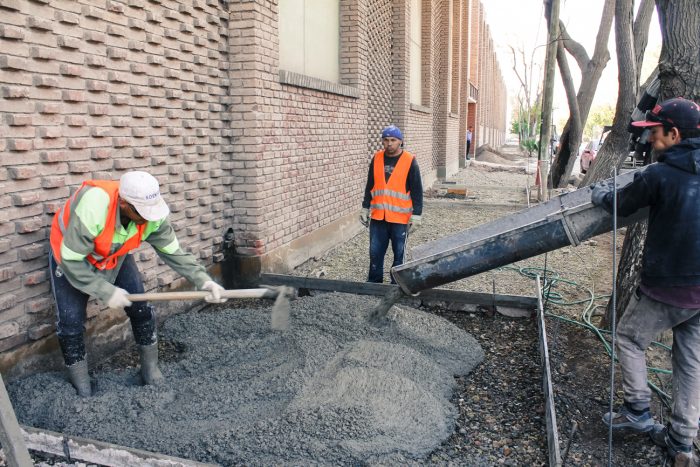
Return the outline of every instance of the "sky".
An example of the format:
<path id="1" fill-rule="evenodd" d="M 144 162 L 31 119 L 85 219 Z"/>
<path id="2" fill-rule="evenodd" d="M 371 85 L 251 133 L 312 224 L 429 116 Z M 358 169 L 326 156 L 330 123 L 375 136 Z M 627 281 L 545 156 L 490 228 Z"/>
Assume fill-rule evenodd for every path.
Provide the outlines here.
<path id="1" fill-rule="evenodd" d="M 513 69 L 513 55 L 509 46 L 513 47 L 520 58 L 519 50 L 523 50 L 527 59 L 534 56 L 534 62 L 540 64 L 534 68 L 533 81 L 541 81 L 543 77 L 543 68 L 547 35 L 547 26 L 544 20 L 543 4 L 542 0 L 481 0 L 485 10 L 486 21 L 489 25 L 499 61 L 510 96 L 516 96 L 521 86 Z M 571 37 L 585 47 L 590 57 L 593 53 L 598 28 L 603 7 L 604 0 L 561 0 L 560 18 L 564 23 Z M 593 107 L 610 104 L 614 107 L 617 97 L 617 67 L 615 59 L 614 23 L 608 46 L 611 57 L 599 82 L 594 100 Z M 653 68 L 661 48 L 661 36 L 656 12 L 651 23 L 645 63 L 642 73 L 642 81 Z M 568 109 L 565 93 L 557 70 L 553 109 L 553 121 L 561 132 L 560 122 L 568 117 Z M 575 60 L 569 54 L 569 66 L 575 76 L 577 90 L 581 75 Z M 522 64 L 519 60 L 518 69 L 522 71 Z"/>

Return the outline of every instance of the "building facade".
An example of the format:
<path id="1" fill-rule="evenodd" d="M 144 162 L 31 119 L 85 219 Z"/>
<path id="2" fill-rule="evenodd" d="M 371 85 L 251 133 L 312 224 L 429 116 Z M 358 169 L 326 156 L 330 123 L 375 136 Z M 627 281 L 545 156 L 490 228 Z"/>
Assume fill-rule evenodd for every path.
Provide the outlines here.
<path id="1" fill-rule="evenodd" d="M 403 130 L 406 148 L 417 156 L 426 185 L 456 172 L 464 158 L 466 128 L 475 127 L 474 145 L 502 143 L 505 135 L 506 92 L 479 1 L 469 0 L 0 0 L 0 263 L 0 369 L 15 374 L 41 366 L 55 354 L 54 314 L 47 271 L 48 233 L 53 214 L 85 179 L 117 179 L 124 171 L 138 169 L 150 172 L 159 179 L 180 243 L 225 282 L 255 278 L 260 271 L 284 272 L 356 234 L 360 229 L 357 221 L 370 157 L 380 146 L 380 129 L 393 122 Z M 123 315 L 91 301 L 88 311 L 88 343 L 91 351 L 108 351 L 129 338 Z M 146 244 L 135 253 L 148 291 L 186 287 L 185 281 L 167 268 Z"/>

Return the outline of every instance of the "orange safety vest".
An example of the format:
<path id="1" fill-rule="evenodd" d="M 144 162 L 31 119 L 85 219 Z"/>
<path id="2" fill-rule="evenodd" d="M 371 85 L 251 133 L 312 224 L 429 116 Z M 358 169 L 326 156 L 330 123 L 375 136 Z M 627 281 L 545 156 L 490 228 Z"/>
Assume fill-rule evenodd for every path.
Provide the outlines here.
<path id="1" fill-rule="evenodd" d="M 116 252 L 110 254 L 116 223 L 116 214 L 119 207 L 119 182 L 103 180 L 88 180 L 83 183 L 78 191 L 71 196 L 60 210 L 54 216 L 51 229 L 50 242 L 54 257 L 59 264 L 61 263 L 61 248 L 63 237 L 70 220 L 71 204 L 85 187 L 99 187 L 109 194 L 110 201 L 104 229 L 94 240 L 94 251 L 85 258 L 99 270 L 113 269 L 117 266 L 118 258 L 126 254 L 140 245 L 143 234 L 147 224 L 137 225 L 137 234 L 128 239 Z"/>
<path id="2" fill-rule="evenodd" d="M 372 197 L 371 202 L 371 218 L 377 220 L 384 220 L 391 223 L 408 224 L 413 211 L 413 207 L 410 192 L 406 190 L 406 183 L 408 175 L 414 156 L 404 150 L 387 182 L 385 178 L 384 161 L 384 150 L 377 152 L 374 157 L 373 173 L 374 177 L 374 186 L 371 190 Z"/>

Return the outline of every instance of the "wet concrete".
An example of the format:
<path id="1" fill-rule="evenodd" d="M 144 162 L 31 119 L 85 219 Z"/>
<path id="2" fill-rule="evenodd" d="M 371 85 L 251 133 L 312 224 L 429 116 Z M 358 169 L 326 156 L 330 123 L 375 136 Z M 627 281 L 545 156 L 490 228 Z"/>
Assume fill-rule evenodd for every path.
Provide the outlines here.
<path id="1" fill-rule="evenodd" d="M 60 373 L 42 373 L 13 383 L 8 387 L 20 422 L 32 426 L 191 459 L 226 465 L 400 463 L 425 457 L 453 432 L 458 411 L 450 402 L 454 386 L 454 375 L 465 375 L 483 360 L 484 353 L 474 338 L 443 319 L 408 307 L 396 306 L 390 311 L 388 325 L 376 327 L 365 318 L 378 299 L 344 294 L 326 294 L 298 299 L 292 303 L 291 326 L 285 333 L 270 330 L 270 309 L 218 309 L 213 311 L 183 314 L 169 318 L 161 331 L 161 337 L 179 343 L 185 349 L 181 360 L 160 365 L 168 382 L 160 387 L 139 387 L 136 368 L 97 372 L 98 388 L 94 397 L 80 400 Z"/>

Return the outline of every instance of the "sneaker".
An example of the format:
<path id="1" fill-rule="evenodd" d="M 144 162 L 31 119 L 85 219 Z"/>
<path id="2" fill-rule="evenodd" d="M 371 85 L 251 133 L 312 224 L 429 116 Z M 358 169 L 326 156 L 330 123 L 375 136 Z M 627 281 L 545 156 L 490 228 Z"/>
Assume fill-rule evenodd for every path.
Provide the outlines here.
<path id="1" fill-rule="evenodd" d="M 649 433 L 651 440 L 657 445 L 665 448 L 668 455 L 673 461 L 673 467 L 683 467 L 695 465 L 693 463 L 692 446 L 679 443 L 670 435 L 667 426 L 656 424 Z"/>
<path id="2" fill-rule="evenodd" d="M 640 414 L 638 415 L 633 413 L 629 407 L 625 404 L 615 412 L 604 414 L 603 419 L 604 423 L 608 426 L 612 425 L 612 429 L 630 429 L 639 432 L 647 432 L 653 429 L 655 424 L 653 417 L 648 409 Z"/>

